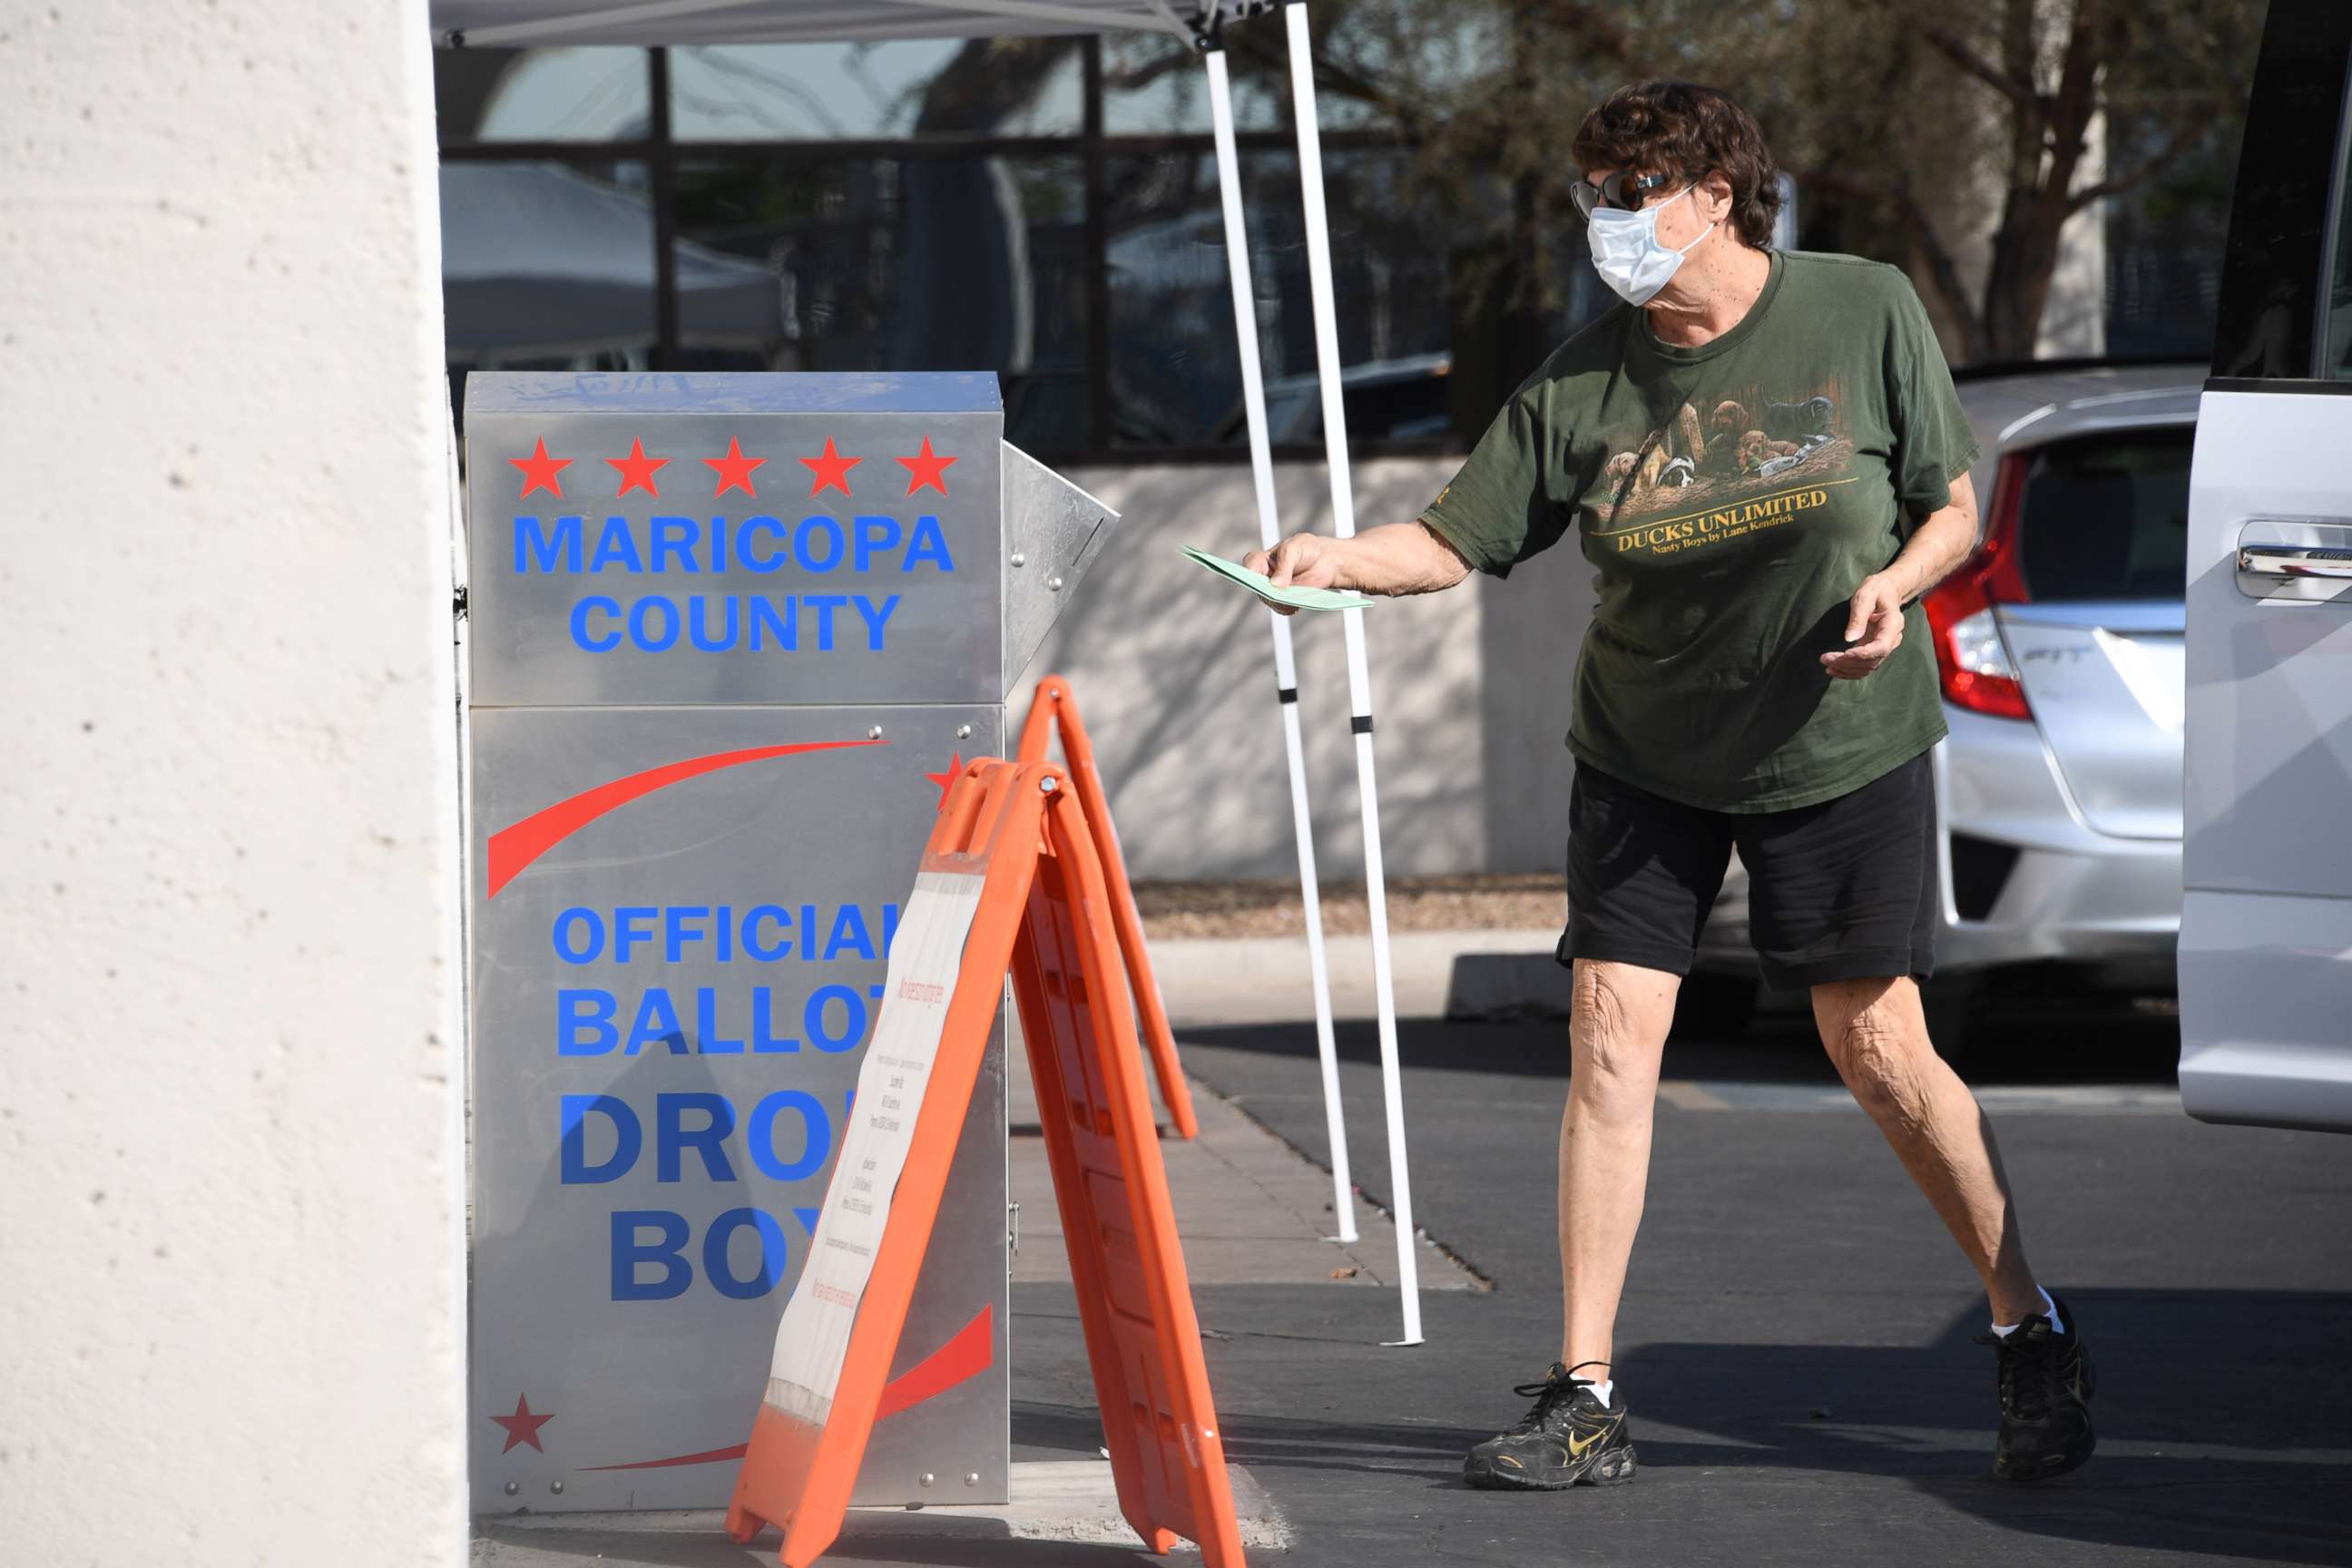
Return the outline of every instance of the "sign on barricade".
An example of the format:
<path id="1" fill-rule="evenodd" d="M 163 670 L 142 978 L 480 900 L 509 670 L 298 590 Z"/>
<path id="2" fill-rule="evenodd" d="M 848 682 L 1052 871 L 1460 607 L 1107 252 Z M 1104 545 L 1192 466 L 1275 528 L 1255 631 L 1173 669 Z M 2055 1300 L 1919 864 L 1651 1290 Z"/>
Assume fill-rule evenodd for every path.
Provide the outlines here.
<path id="1" fill-rule="evenodd" d="M 1048 739 L 1057 734 L 1068 771 L 1093 836 L 1109 894 L 1110 909 L 1145 1046 L 1150 1050 L 1160 1091 L 1179 1136 L 1189 1140 L 1197 1135 L 1198 1122 L 1180 1065 L 1169 1019 L 1150 961 L 1144 933 L 1100 773 L 1070 684 L 1058 675 L 1049 675 L 1038 686 L 1020 736 L 1017 761 L 1046 761 Z"/>
<path id="2" fill-rule="evenodd" d="M 730 1536 L 747 1542 L 771 1523 L 783 1530 L 780 1563 L 808 1568 L 836 1537 L 874 1424 L 884 1413 L 886 1381 L 937 1215 L 951 1157 L 1005 980 L 1011 977 L 1032 1062 L 1043 1126 L 1121 1512 L 1151 1551 L 1165 1552 L 1179 1536 L 1199 1542 L 1206 1568 L 1241 1568 L 1244 1557 L 1193 1310 L 1124 985 L 1120 946 L 1095 829 L 1067 773 L 1049 763 L 979 760 L 951 784 L 893 946 L 880 1021 L 861 1070 L 854 1114 L 816 1226 L 810 1260 L 778 1328 L 775 1355 L 726 1520 Z"/>

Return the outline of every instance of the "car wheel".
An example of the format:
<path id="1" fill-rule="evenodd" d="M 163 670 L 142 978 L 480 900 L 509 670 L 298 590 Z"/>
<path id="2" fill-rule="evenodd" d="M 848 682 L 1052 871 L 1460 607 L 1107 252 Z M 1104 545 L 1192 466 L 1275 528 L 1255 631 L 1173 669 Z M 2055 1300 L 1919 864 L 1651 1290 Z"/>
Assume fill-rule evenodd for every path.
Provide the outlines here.
<path id="1" fill-rule="evenodd" d="M 1678 991 L 1670 1039 L 1721 1042 L 1737 1040 L 1744 1035 L 1757 1007 L 1759 981 L 1744 975 L 1698 972 L 1685 977 Z"/>

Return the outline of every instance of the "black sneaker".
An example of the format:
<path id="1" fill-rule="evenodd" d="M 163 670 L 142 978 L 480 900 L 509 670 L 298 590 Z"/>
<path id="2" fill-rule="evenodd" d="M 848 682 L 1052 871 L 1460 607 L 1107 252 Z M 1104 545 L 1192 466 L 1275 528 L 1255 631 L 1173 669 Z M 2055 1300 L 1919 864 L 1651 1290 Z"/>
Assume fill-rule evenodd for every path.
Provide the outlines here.
<path id="1" fill-rule="evenodd" d="M 1536 1400 L 1527 1415 L 1509 1429 L 1475 1447 L 1465 1460 L 1464 1475 L 1468 1486 L 1484 1489 L 1559 1489 L 1577 1485 L 1612 1485 L 1633 1481 L 1637 1469 L 1623 1405 L 1605 1405 L 1595 1396 L 1591 1381 L 1570 1375 L 1570 1369 L 1555 1363 L 1542 1383 L 1516 1386 L 1515 1394 Z"/>
<path id="2" fill-rule="evenodd" d="M 2074 1310 L 2052 1296 L 2068 1332 L 2055 1333 L 2048 1314 L 2033 1313 L 2008 1336 L 1985 1335 L 1979 1340 L 1997 1346 L 1999 1395 L 2003 1417 L 1996 1446 L 1994 1473 L 2001 1480 L 2030 1481 L 2063 1475 L 2082 1466 L 2094 1454 L 2095 1436 L 2086 1404 L 2095 1390 L 2094 1370 Z"/>

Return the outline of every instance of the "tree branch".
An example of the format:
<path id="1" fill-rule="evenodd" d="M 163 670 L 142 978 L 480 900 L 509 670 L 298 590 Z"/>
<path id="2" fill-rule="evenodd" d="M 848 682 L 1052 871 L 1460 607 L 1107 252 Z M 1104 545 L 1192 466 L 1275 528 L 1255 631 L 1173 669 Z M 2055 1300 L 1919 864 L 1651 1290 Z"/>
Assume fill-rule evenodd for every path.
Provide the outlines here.
<path id="1" fill-rule="evenodd" d="M 1177 71 L 1197 69 L 1196 58 L 1190 52 L 1172 49 L 1150 58 L 1140 65 L 1104 71 L 1103 82 L 1106 89 L 1116 90 L 1134 90 Z"/>
<path id="2" fill-rule="evenodd" d="M 1547 19 L 1551 28 L 1575 36 L 1587 56 L 1599 56 L 1622 64 L 1633 62 L 1639 51 L 1640 37 L 1636 31 L 1598 6 L 1577 0 L 1552 0 L 1544 8 L 1549 14 Z"/>
<path id="3" fill-rule="evenodd" d="M 1318 51 L 1312 61 L 1312 71 L 1318 91 L 1328 89 L 1339 96 L 1362 102 L 1392 117 L 1407 137 L 1425 135 L 1433 122 L 1430 108 L 1399 95 L 1380 79 L 1363 73 L 1328 53 Z M 1287 70 L 1287 57 L 1271 45 L 1271 35 L 1260 30 L 1242 30 L 1227 39 L 1228 53 L 1237 61 L 1265 70 L 1270 76 Z"/>
<path id="4" fill-rule="evenodd" d="M 2070 215 L 2107 197 L 2120 195 L 2135 187 L 2165 164 L 2177 159 L 2211 128 L 2211 115 L 2220 110 L 2220 104 L 2200 105 L 2183 115 L 2161 149 L 2125 174 L 2108 177 L 2067 195 L 2064 210 Z"/>
<path id="5" fill-rule="evenodd" d="M 1973 49 L 1966 41 L 1944 28 L 1930 26 L 1923 29 L 1922 36 L 1958 68 L 1996 89 L 2023 110 L 2031 110 L 2035 95 L 2034 84 L 2030 80 L 2021 80 L 2006 73 Z"/>

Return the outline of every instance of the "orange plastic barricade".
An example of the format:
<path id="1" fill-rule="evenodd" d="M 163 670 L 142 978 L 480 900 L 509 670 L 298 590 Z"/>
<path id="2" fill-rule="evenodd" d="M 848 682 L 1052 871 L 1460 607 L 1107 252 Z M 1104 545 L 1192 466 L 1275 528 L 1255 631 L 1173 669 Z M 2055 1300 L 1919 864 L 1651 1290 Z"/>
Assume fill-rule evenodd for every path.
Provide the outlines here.
<path id="1" fill-rule="evenodd" d="M 1049 731 L 1057 731 L 1072 781 L 1090 826 L 1108 891 L 1110 910 L 1144 1039 L 1150 1050 L 1160 1090 L 1181 1138 L 1196 1137 L 1199 1124 L 1180 1065 L 1171 1026 L 1149 957 L 1144 933 L 1098 769 L 1070 685 L 1064 678 L 1049 675 L 1039 685 L 1019 738 L 1018 760 L 1024 763 L 1045 761 Z"/>
<path id="2" fill-rule="evenodd" d="M 979 759 L 952 783 L 891 950 L 890 980 L 809 1258 L 779 1332 L 776 1357 L 726 1518 L 730 1536 L 748 1542 L 768 1523 L 783 1529 L 781 1563 L 809 1568 L 836 1538 L 874 1421 L 1006 975 L 1019 1005 L 1121 1513 L 1155 1552 L 1181 1536 L 1200 1543 L 1205 1568 L 1243 1568 L 1244 1556 L 1186 1275 L 1124 989 L 1106 878 L 1081 799 L 1056 765 Z M 877 1128 L 900 1129 L 911 1096 L 912 1131 L 893 1188 Z M 857 1247 L 878 1218 L 880 1231 L 858 1290 Z M 929 978 L 945 960 L 956 968 L 949 995 Z M 935 1044 L 923 1035 L 943 1001 Z"/>
<path id="3" fill-rule="evenodd" d="M 1109 889 L 1080 801 L 1069 798 L 1048 809 L 1048 853 L 1040 858 L 1027 923 L 1013 953 L 1013 978 L 1090 1361 L 1122 1513 L 1153 1552 L 1165 1552 L 1177 1535 L 1197 1542 L 1208 1568 L 1244 1562 L 1188 1279 L 1129 1009 L 1122 993 L 1119 942 L 1104 913 Z"/>

